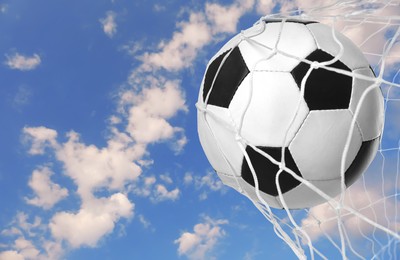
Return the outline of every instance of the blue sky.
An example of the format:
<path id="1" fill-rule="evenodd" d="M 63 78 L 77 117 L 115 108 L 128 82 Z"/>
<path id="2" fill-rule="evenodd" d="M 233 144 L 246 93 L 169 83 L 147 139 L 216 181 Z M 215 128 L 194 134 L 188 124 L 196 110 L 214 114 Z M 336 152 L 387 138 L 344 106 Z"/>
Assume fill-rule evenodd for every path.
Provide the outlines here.
<path id="1" fill-rule="evenodd" d="M 207 62 L 225 41 L 241 30 L 250 27 L 262 14 L 310 7 L 310 1 L 185 1 L 144 1 L 110 0 L 98 1 L 0 0 L 0 177 L 0 258 L 25 259 L 275 259 L 290 259 L 296 256 L 275 234 L 272 227 L 247 199 L 222 184 L 213 172 L 198 142 L 195 105 L 199 88 Z M 371 27 L 361 27 L 362 32 L 349 29 L 348 34 L 369 53 L 367 57 L 378 67 L 382 46 L 397 28 L 387 28 L 365 43 L 365 36 L 379 30 Z M 384 166 L 394 173 L 399 137 L 398 94 L 392 94 L 387 113 L 392 120 L 388 122 L 384 148 L 396 148 L 386 157 L 394 159 Z M 397 82 L 399 43 L 388 57 L 387 82 Z M 377 159 L 370 171 L 380 171 L 381 160 Z M 395 7 L 384 12 L 399 12 Z M 277 215 L 286 216 L 278 210 Z M 299 221 L 306 216 L 300 214 Z"/>

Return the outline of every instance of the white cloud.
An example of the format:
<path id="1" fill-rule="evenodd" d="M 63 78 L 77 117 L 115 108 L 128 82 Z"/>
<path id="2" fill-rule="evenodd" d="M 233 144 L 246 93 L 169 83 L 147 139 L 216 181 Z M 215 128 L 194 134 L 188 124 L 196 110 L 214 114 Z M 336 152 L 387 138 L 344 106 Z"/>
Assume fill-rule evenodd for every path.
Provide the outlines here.
<path id="1" fill-rule="evenodd" d="M 146 52 L 139 58 L 143 62 L 141 69 L 145 71 L 149 71 L 162 68 L 171 71 L 176 71 L 190 67 L 193 61 L 197 56 L 200 50 L 208 44 L 214 41 L 216 36 L 223 33 L 232 33 L 236 32 L 237 24 L 241 16 L 252 9 L 255 0 L 244 0 L 242 1 L 236 1 L 229 6 L 225 6 L 214 3 L 207 3 L 205 6 L 205 12 L 191 12 L 189 15 L 189 20 L 185 22 L 179 22 L 177 25 L 179 30 L 174 33 L 171 40 L 161 42 L 158 47 L 159 52 Z"/>
<path id="2" fill-rule="evenodd" d="M 186 255 L 190 259 L 208 259 L 210 254 L 222 237 L 223 238 L 225 236 L 225 232 L 220 225 L 228 224 L 228 221 L 223 219 L 215 220 L 205 216 L 203 223 L 197 223 L 193 228 L 193 232 L 186 232 L 182 233 L 180 237 L 173 242 L 178 245 L 178 255 Z"/>
<path id="3" fill-rule="evenodd" d="M 177 127 L 173 127 L 167 120 L 174 116 L 180 111 L 187 111 L 184 95 L 178 86 L 178 81 L 155 81 L 152 87 L 144 89 L 138 94 L 134 94 L 131 92 L 126 92 L 122 95 L 126 98 L 126 102 L 132 102 L 133 104 L 129 111 L 128 124 L 126 130 L 136 142 L 145 144 L 163 141 L 173 138 L 177 133 L 181 133 L 184 129 Z M 129 95 L 129 99 L 125 96 Z"/>
<path id="4" fill-rule="evenodd" d="M 39 66 L 41 62 L 41 58 L 38 54 L 34 54 L 31 56 L 25 56 L 18 53 L 14 53 L 16 54 L 10 56 L 6 55 L 7 59 L 5 63 L 10 69 L 15 69 L 19 70 L 24 71 L 32 70 Z"/>
<path id="5" fill-rule="evenodd" d="M 75 248 L 83 246 L 93 247 L 97 245 L 98 241 L 113 230 L 116 222 L 122 217 L 129 218 L 133 215 L 133 210 L 134 206 L 123 193 L 115 193 L 111 197 L 98 199 L 94 198 L 85 201 L 78 213 L 60 212 L 56 213 L 51 220 L 49 227 L 54 238 L 67 241 L 71 246 Z"/>
<path id="6" fill-rule="evenodd" d="M 62 144 L 58 143 L 56 139 L 58 133 L 54 130 L 43 127 L 25 127 L 23 131 L 27 140 L 31 141 L 31 147 L 29 151 L 30 154 L 43 154 L 45 146 L 53 149 L 58 160 L 64 164 L 65 174 L 74 180 L 78 188 L 78 192 L 81 196 L 90 195 L 94 189 L 105 188 L 112 190 L 122 189 L 126 182 L 134 180 L 141 174 L 141 168 L 133 162 L 144 155 L 144 149 L 140 146 L 130 145 L 132 141 L 127 135 L 119 132 L 113 128 L 113 135 L 108 141 L 107 146 L 103 148 L 99 148 L 93 145 L 86 145 L 80 141 L 79 136 L 76 132 L 72 131 L 67 134 L 68 140 Z"/>
<path id="7" fill-rule="evenodd" d="M 197 13 L 191 13 L 188 22 L 182 22 L 178 24 L 180 31 L 174 33 L 172 39 L 168 42 L 161 42 L 159 46 L 160 52 L 146 53 L 139 59 L 143 62 L 143 68 L 147 71 L 155 69 L 163 68 L 167 70 L 174 71 L 189 67 L 191 63 L 197 55 L 199 49 L 209 42 L 211 39 L 210 29 L 206 22 L 203 14 Z"/>
<path id="8" fill-rule="evenodd" d="M 100 19 L 100 23 L 102 24 L 104 33 L 109 37 L 111 38 L 116 34 L 117 30 L 117 25 L 115 21 L 116 14 L 114 12 L 110 11 L 109 10 L 106 14 L 106 17 L 102 19 Z"/>
<path id="9" fill-rule="evenodd" d="M 42 126 L 40 127 L 24 127 L 23 129 L 24 139 L 25 141 L 29 141 L 31 142 L 31 146 L 28 152 L 28 153 L 32 155 L 36 155 L 43 154 L 46 147 L 55 147 L 57 143 L 56 141 L 57 133 L 55 130 L 51 129 Z"/>
<path id="10" fill-rule="evenodd" d="M 177 188 L 174 189 L 169 191 L 164 185 L 160 184 L 159 184 L 156 186 L 156 190 L 154 198 L 155 201 L 160 202 L 158 201 L 170 200 L 174 201 L 178 199 L 180 194 L 180 190 Z"/>
<path id="11" fill-rule="evenodd" d="M 191 184 L 193 181 L 194 180 L 193 173 L 189 172 L 186 172 L 184 178 L 184 184 L 187 185 Z"/>
<path id="12" fill-rule="evenodd" d="M 57 131 L 43 127 L 31 128 L 25 127 L 23 131 L 32 146 L 28 153 L 35 154 L 43 154 L 45 146 L 51 148 L 57 158 L 63 165 L 65 175 L 73 180 L 77 187 L 77 192 L 81 200 L 81 205 L 77 212 L 62 211 L 58 212 L 52 217 L 48 226 L 55 241 L 47 241 L 43 245 L 49 255 L 61 255 L 60 243 L 65 240 L 74 248 L 82 246 L 95 246 L 106 235 L 112 232 L 116 223 L 122 218 L 130 218 L 133 214 L 134 204 L 129 201 L 126 195 L 120 192 L 124 190 L 127 183 L 135 180 L 141 173 L 141 169 L 134 161 L 144 156 L 145 151 L 141 145 L 135 146 L 128 135 L 120 132 L 113 128 L 106 147 L 100 148 L 93 145 L 86 145 L 80 141 L 78 133 L 72 131 L 67 134 L 67 141 L 59 144 L 56 139 Z M 29 184 L 36 193 L 36 197 L 26 201 L 29 203 L 49 207 L 67 193 L 62 189 L 50 181 L 51 170 L 47 167 L 35 171 Z M 111 195 L 107 197 L 95 197 L 94 192 L 100 190 L 108 191 Z M 53 198 L 48 197 L 53 193 Z"/>
<path id="13" fill-rule="evenodd" d="M 53 173 L 48 167 L 43 167 L 33 171 L 31 178 L 28 184 L 32 189 L 35 193 L 35 197 L 30 199 L 26 198 L 26 202 L 29 204 L 44 208 L 45 209 L 49 209 L 53 207 L 56 203 L 64 198 L 68 195 L 68 190 L 65 188 L 61 188 L 58 184 L 51 182 L 50 178 Z"/>
<path id="14" fill-rule="evenodd" d="M 135 159 L 143 155 L 143 151 L 135 146 L 126 146 L 130 143 L 130 138 L 124 134 L 115 132 L 113 139 L 109 140 L 107 146 L 103 148 L 99 148 L 93 145 L 86 145 L 80 141 L 79 136 L 76 132 L 72 131 L 68 133 L 68 141 L 61 145 L 56 151 L 56 156 L 59 161 L 63 162 L 66 175 L 73 179 L 78 188 L 78 193 L 83 197 L 90 196 L 95 189 L 105 188 L 109 190 L 121 190 L 127 182 L 135 180 L 141 174 L 141 168 L 134 163 Z"/>
<path id="15" fill-rule="evenodd" d="M 119 117 L 114 115 L 112 115 L 109 119 L 110 124 L 112 125 L 116 125 L 121 123 L 122 121 L 123 120 Z"/>
<path id="16" fill-rule="evenodd" d="M 254 4 L 254 0 L 244 0 L 240 1 L 235 1 L 232 5 L 228 6 L 224 6 L 214 3 L 206 3 L 205 12 L 206 16 L 210 23 L 210 27 L 213 35 L 220 33 L 236 33 L 237 29 L 237 24 L 241 16 L 252 9 Z"/>

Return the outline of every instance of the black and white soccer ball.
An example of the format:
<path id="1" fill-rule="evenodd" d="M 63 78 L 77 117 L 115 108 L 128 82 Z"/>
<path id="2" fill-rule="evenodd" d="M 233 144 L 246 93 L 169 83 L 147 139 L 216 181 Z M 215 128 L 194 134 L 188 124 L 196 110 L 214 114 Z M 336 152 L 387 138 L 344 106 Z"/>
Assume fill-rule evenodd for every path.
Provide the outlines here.
<path id="1" fill-rule="evenodd" d="M 344 160 L 344 183 L 348 187 L 364 172 L 374 158 L 378 148 L 384 120 L 383 98 L 381 90 L 375 83 L 374 73 L 361 51 L 345 36 L 328 26 L 317 22 L 285 19 L 263 20 L 232 38 L 209 62 L 201 85 L 198 102 L 198 132 L 200 141 L 206 156 L 224 184 L 244 192 L 257 201 L 252 167 L 257 177 L 261 197 L 272 207 L 283 208 L 276 182 L 276 177 L 282 163 L 296 174 L 300 179 L 293 178 L 286 170 L 279 175 L 279 184 L 282 196 L 288 208 L 294 209 L 310 207 L 327 201 L 302 181 L 306 180 L 329 196 L 334 197 L 341 192 L 341 162 L 349 133 L 351 137 Z M 354 117 L 355 123 L 351 129 Z"/>

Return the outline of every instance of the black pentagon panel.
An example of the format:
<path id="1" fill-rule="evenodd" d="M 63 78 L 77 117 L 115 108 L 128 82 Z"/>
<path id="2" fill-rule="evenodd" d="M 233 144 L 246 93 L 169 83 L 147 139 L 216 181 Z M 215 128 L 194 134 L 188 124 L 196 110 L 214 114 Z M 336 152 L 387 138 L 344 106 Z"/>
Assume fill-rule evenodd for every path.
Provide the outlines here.
<path id="1" fill-rule="evenodd" d="M 205 74 L 204 84 L 203 89 L 203 101 L 205 102 L 207 95 L 210 89 L 215 76 L 221 63 L 223 59 L 226 55 L 231 49 L 229 49 L 220 55 L 210 63 Z"/>
<path id="2" fill-rule="evenodd" d="M 358 178 L 368 167 L 374 158 L 378 147 L 380 138 L 379 137 L 372 140 L 366 141 L 363 142 L 355 158 L 345 173 L 345 183 L 346 187 L 348 187 L 354 183 Z"/>
<path id="3" fill-rule="evenodd" d="M 324 69 L 322 68 L 315 69 L 311 72 L 306 82 L 305 87 L 304 98 L 310 110 L 322 110 L 341 109 L 345 109 L 349 107 L 352 89 L 352 77 Z M 294 68 L 291 73 L 299 88 L 301 88 L 301 83 L 303 79 L 310 67 L 310 65 L 304 62 L 300 62 L 299 65 Z M 333 56 L 319 49 L 310 54 L 306 59 L 310 61 L 323 62 L 334 59 Z M 345 70 L 351 72 L 349 68 L 340 61 L 336 61 L 336 62 L 328 66 L 329 67 Z"/>
<path id="4" fill-rule="evenodd" d="M 278 196 L 278 192 L 275 179 L 278 171 L 279 167 L 271 162 L 265 157 L 259 153 L 249 146 L 247 146 L 246 151 L 250 159 L 256 173 L 259 185 L 259 189 L 265 193 L 274 196 Z M 285 171 L 284 171 L 279 175 L 280 186 L 282 193 L 284 193 L 294 188 L 301 183 L 298 181 Z M 248 183 L 253 186 L 255 186 L 254 179 L 246 159 L 243 159 L 242 168 L 242 178 Z M 301 175 L 288 148 L 285 148 L 285 162 L 286 166 L 294 172 L 301 177 Z M 278 147 L 258 147 L 258 148 L 271 156 L 277 161 L 281 161 L 281 156 L 282 148 Z"/>
<path id="5" fill-rule="evenodd" d="M 229 105 L 236 91 L 243 80 L 249 73 L 249 69 L 247 67 L 238 47 L 234 47 L 232 51 L 228 50 L 215 59 L 209 66 L 206 72 L 203 90 L 203 100 L 206 101 L 206 98 L 216 76 L 215 82 L 212 88 L 207 104 L 228 108 Z M 225 60 L 219 71 L 218 70 L 223 60 L 226 55 L 230 55 Z M 216 77 L 217 71 L 218 75 Z"/>
<path id="6" fill-rule="evenodd" d="M 296 19 L 286 19 L 285 22 L 288 23 L 298 23 L 303 24 L 305 25 L 315 23 L 319 23 L 315 21 L 304 20 Z M 280 18 L 270 18 L 268 19 L 264 19 L 262 20 L 266 23 L 274 23 L 281 22 L 284 20 Z"/>

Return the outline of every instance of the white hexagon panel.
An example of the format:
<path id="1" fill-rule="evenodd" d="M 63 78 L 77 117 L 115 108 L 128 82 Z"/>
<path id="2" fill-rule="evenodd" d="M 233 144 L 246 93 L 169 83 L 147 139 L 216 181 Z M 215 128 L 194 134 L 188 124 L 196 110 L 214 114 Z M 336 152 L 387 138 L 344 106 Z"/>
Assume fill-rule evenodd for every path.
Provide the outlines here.
<path id="1" fill-rule="evenodd" d="M 352 113 L 347 109 L 342 110 L 333 110 L 311 111 L 296 136 L 292 141 L 289 147 L 297 166 L 305 179 L 310 180 L 331 180 L 340 178 L 342 156 L 346 143 L 352 120 Z M 357 155 L 362 143 L 362 138 L 360 133 L 358 127 L 354 127 L 351 136 L 351 140 L 345 162 L 345 169 L 347 169 Z"/>
<path id="2" fill-rule="evenodd" d="M 308 108 L 302 97 L 299 89 L 290 73 L 282 72 L 271 72 L 255 71 L 248 75 L 239 87 L 228 108 L 232 116 L 232 118 L 241 136 L 249 142 L 258 146 L 277 147 L 287 146 L 294 136 L 309 112 Z"/>

